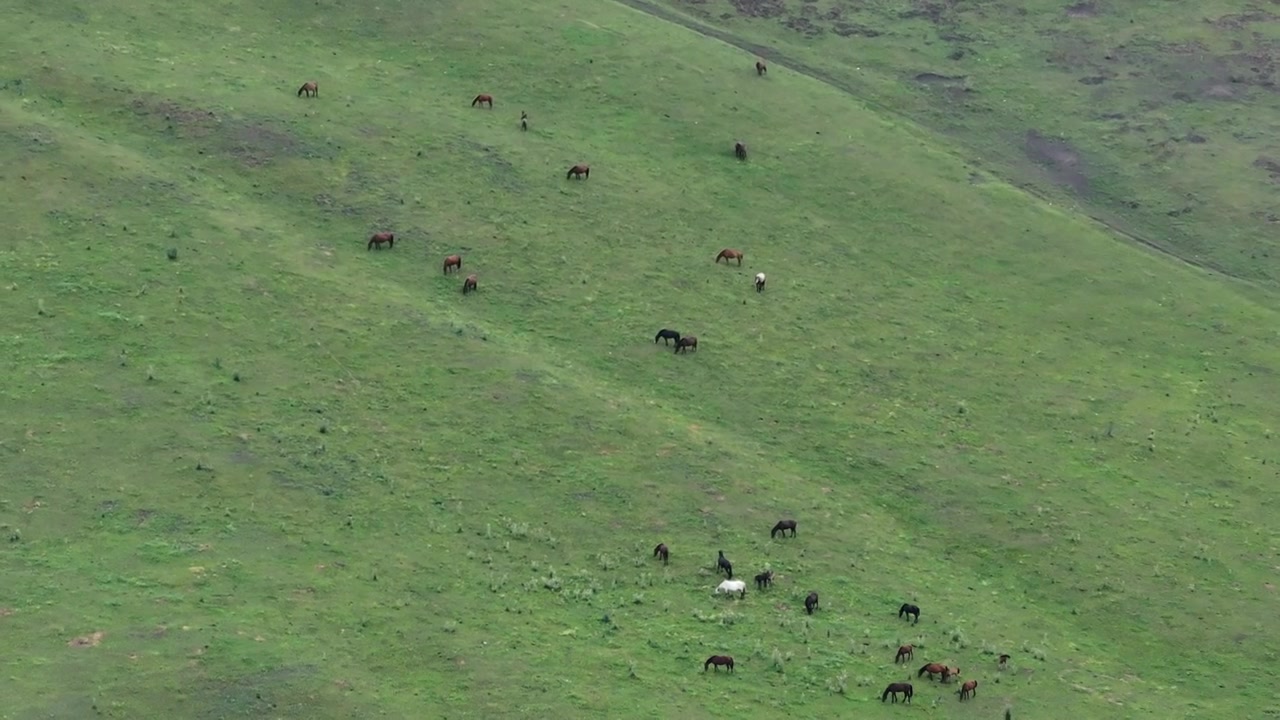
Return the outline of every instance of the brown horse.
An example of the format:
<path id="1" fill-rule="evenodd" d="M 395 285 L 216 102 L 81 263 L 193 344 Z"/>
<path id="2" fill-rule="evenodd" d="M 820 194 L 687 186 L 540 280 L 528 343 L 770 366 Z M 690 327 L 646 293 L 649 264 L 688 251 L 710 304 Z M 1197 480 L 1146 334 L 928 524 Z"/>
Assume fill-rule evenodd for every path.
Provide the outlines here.
<path id="1" fill-rule="evenodd" d="M 921 677 L 927 673 L 932 681 L 934 675 L 939 675 L 945 679 L 950 673 L 950 668 L 944 664 L 938 663 L 928 663 L 919 669 L 916 677 Z"/>
<path id="2" fill-rule="evenodd" d="M 467 277 L 464 281 L 462 291 L 464 295 L 471 291 L 475 291 L 478 289 L 477 284 L 478 280 L 477 275 L 473 274 Z"/>
<path id="3" fill-rule="evenodd" d="M 372 235 L 369 239 L 367 249 L 372 249 L 376 246 L 380 249 L 382 244 L 386 243 L 391 250 L 394 246 L 394 233 L 388 232 L 380 232 Z"/>
<path id="4" fill-rule="evenodd" d="M 970 699 L 976 695 L 976 688 L 978 685 L 978 680 L 969 680 L 964 683 L 959 691 L 957 691 L 960 696 L 959 700 L 963 701 L 967 699 Z"/>
<path id="5" fill-rule="evenodd" d="M 676 341 L 675 353 L 678 354 L 686 351 L 687 349 L 692 348 L 696 351 L 698 344 L 698 340 L 696 336 L 687 335 L 680 338 Z"/>
<path id="6" fill-rule="evenodd" d="M 764 588 L 772 585 L 773 577 L 773 572 L 770 570 L 766 570 L 765 572 L 758 574 L 754 577 L 756 583 L 759 590 L 763 590 Z"/>
<path id="7" fill-rule="evenodd" d="M 904 696 L 904 702 L 910 702 L 913 695 L 913 686 L 909 683 L 891 683 L 886 688 L 882 696 L 882 702 L 892 695 L 892 703 L 898 702 L 897 694 L 901 692 Z"/>
<path id="8" fill-rule="evenodd" d="M 745 144 L 739 141 L 740 142 L 735 142 L 734 149 L 734 154 L 739 160 L 744 161 L 747 159 L 747 150 Z"/>
<path id="9" fill-rule="evenodd" d="M 662 560 L 664 565 L 668 565 L 669 553 L 669 548 L 663 543 L 658 544 L 653 551 L 653 557 L 660 557 Z"/>
<path id="10" fill-rule="evenodd" d="M 905 662 L 914 658 L 914 648 L 912 644 L 906 644 L 899 647 L 895 659 L 895 664 L 901 662 Z"/>
<path id="11" fill-rule="evenodd" d="M 576 177 L 580 179 L 585 178 L 589 179 L 590 169 L 588 165 L 584 164 L 576 164 L 567 171 L 566 179 L 570 179 Z"/>
<path id="12" fill-rule="evenodd" d="M 297 95 L 301 98 L 304 94 L 308 97 L 318 97 L 318 86 L 316 82 L 309 81 L 304 83 L 298 90 Z"/>
<path id="13" fill-rule="evenodd" d="M 726 260 L 726 264 L 731 260 L 736 259 L 739 266 L 740 266 L 744 257 L 744 253 L 740 251 L 728 248 L 721 250 L 717 256 L 715 262 L 717 263 L 722 259 Z"/>
<path id="14" fill-rule="evenodd" d="M 455 270 L 460 270 L 462 266 L 462 256 L 454 254 L 446 257 L 443 262 L 443 271 L 445 274 L 449 273 L 451 268 Z"/>
<path id="15" fill-rule="evenodd" d="M 790 530 L 793 538 L 795 537 L 797 525 L 796 520 L 787 519 L 778 521 L 773 527 L 771 531 L 771 538 L 776 537 L 777 533 L 782 532 L 784 538 L 786 536 L 786 531 Z"/>
<path id="16" fill-rule="evenodd" d="M 767 73 L 767 66 L 763 61 L 757 60 L 755 65 L 758 75 L 762 76 Z"/>
<path id="17" fill-rule="evenodd" d="M 1001 654 L 998 659 L 998 669 L 1003 670 L 1007 668 L 1007 663 L 1010 658 L 1010 654 Z"/>
<path id="18" fill-rule="evenodd" d="M 734 668 L 734 661 L 731 656 L 723 655 L 713 655 L 707 659 L 704 665 L 704 672 L 710 666 L 714 666 L 716 673 L 720 666 L 726 666 L 729 672 L 733 672 Z"/>
<path id="19" fill-rule="evenodd" d="M 473 100 L 470 106 L 474 107 L 478 104 L 482 106 L 486 103 L 491 110 L 493 106 L 493 97 L 488 94 L 478 94 Z"/>
<path id="20" fill-rule="evenodd" d="M 948 682 L 962 674 L 958 667 L 948 667 L 946 672 L 942 675 L 941 680 L 944 683 Z"/>
<path id="21" fill-rule="evenodd" d="M 811 591 L 807 596 L 804 602 L 806 612 L 811 615 L 815 609 L 817 609 L 819 605 L 819 597 L 817 591 Z"/>
<path id="22" fill-rule="evenodd" d="M 528 117 L 526 111 L 521 111 L 520 123 L 522 131 L 527 131 L 528 127 Z"/>

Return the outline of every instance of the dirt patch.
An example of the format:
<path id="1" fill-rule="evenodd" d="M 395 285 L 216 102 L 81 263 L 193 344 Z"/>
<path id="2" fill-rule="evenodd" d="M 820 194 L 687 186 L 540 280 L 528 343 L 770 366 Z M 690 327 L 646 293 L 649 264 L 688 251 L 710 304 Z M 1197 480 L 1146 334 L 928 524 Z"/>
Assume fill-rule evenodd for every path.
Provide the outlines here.
<path id="1" fill-rule="evenodd" d="M 1248 12 L 1224 15 L 1214 19 L 1205 18 L 1204 22 L 1218 29 L 1229 30 L 1244 30 L 1248 24 L 1263 22 L 1273 22 L 1280 19 L 1279 15 L 1263 10 L 1252 10 Z"/>
<path id="2" fill-rule="evenodd" d="M 97 631 L 88 635 L 76 637 L 68 641 L 67 646 L 75 648 L 94 647 L 99 645 L 106 634 L 101 631 Z"/>
<path id="3" fill-rule="evenodd" d="M 1099 13 L 1099 9 L 1095 3 L 1090 0 L 1082 1 L 1069 6 L 1065 9 L 1066 15 L 1073 18 L 1087 18 L 1096 17 Z"/>
<path id="4" fill-rule="evenodd" d="M 131 98 L 129 105 L 137 118 L 150 128 L 183 140 L 194 141 L 200 146 L 200 153 L 210 152 L 230 155 L 248 167 L 259 167 L 280 156 L 295 156 L 304 154 L 302 143 L 288 131 L 274 127 L 266 122 L 221 115 L 212 110 L 187 107 L 173 101 L 149 95 L 142 95 Z"/>
<path id="5" fill-rule="evenodd" d="M 12 616 L 16 611 L 12 608 L 4 607 L 0 607 L 0 618 Z"/>
<path id="6" fill-rule="evenodd" d="M 1266 171 L 1272 181 L 1280 183 L 1280 162 L 1266 157 L 1260 156 L 1254 161 L 1253 165 Z"/>
<path id="7" fill-rule="evenodd" d="M 915 75 L 914 78 L 917 82 L 928 84 L 941 83 L 953 83 L 965 81 L 966 76 L 951 76 L 939 74 L 931 72 L 923 72 Z"/>
<path id="8" fill-rule="evenodd" d="M 1108 78 L 1104 76 L 1090 76 L 1079 78 L 1078 82 L 1085 85 L 1099 85 L 1107 81 Z"/>
<path id="9" fill-rule="evenodd" d="M 1080 154 L 1066 141 L 1046 137 L 1034 130 L 1029 130 L 1025 136 L 1024 151 L 1030 160 L 1046 167 L 1054 181 L 1067 186 L 1077 193 L 1084 194 L 1089 191 L 1089 181 L 1084 171 Z"/>

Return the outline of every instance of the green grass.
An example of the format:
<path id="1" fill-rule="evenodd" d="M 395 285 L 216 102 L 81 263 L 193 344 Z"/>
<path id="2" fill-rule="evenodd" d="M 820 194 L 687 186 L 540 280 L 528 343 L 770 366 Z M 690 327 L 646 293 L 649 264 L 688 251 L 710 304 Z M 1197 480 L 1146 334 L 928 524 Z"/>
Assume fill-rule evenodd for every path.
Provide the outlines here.
<path id="1" fill-rule="evenodd" d="M 12 9 L 0 100 L 2 407 L 0 418 L 0 628 L 6 641 L 0 717 L 731 717 L 782 710 L 792 717 L 860 716 L 1027 717 L 1254 717 L 1280 710 L 1264 676 L 1278 638 L 1269 618 L 1276 565 L 1274 413 L 1277 315 L 1272 290 L 1222 279 L 1114 237 L 1073 209 L 1045 203 L 997 179 L 1017 169 L 967 163 L 945 138 L 781 66 L 757 79 L 742 51 L 620 5 L 572 0 L 558 5 L 381 3 L 377 10 L 322 2 L 41 4 Z M 922 679 L 911 708 L 879 703 L 899 642 L 917 643 L 916 664 L 945 660 L 982 683 L 972 704 Z M 747 577 L 769 565 L 779 574 L 774 589 L 738 600 L 711 597 L 717 548 Z M 700 351 L 683 357 L 650 340 L 660 326 L 699 335 Z M 458 251 L 481 290 L 464 298 L 438 262 Z M 781 516 L 799 519 L 799 537 L 771 542 L 766 530 Z M 399 234 L 394 251 L 366 252 L 363 239 L 384 228 Z M 735 655 L 736 674 L 700 672 L 706 655 Z M 742 268 L 711 263 L 725 245 L 747 252 Z M 893 616 L 904 599 L 924 608 L 915 628 Z M 800 603 L 810 588 L 822 593 L 822 610 L 807 618 Z M 564 180 L 574 162 L 592 163 L 589 182 Z M 496 95 L 493 112 L 467 107 L 477 91 Z M 667 569 L 648 556 L 659 540 L 673 549 Z M 293 97 L 305 79 L 319 81 L 318 100 Z M 752 146 L 750 163 L 732 160 L 734 137 Z M 756 271 L 770 273 L 763 296 L 750 288 Z M 995 654 L 1008 651 L 1013 668 L 996 673 Z M 67 645 L 101 631 L 96 647 Z"/>

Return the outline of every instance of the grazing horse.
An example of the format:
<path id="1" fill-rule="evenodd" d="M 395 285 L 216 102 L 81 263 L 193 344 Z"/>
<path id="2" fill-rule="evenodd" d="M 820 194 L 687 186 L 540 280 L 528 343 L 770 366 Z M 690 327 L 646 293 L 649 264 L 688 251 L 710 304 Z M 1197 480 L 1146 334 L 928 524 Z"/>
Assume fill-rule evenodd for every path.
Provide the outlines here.
<path id="1" fill-rule="evenodd" d="M 767 72 L 767 66 L 763 61 L 757 60 L 755 64 L 755 67 L 759 76 L 764 76 Z"/>
<path id="2" fill-rule="evenodd" d="M 1010 654 L 1001 654 L 998 659 L 998 669 L 1003 670 L 1007 668 L 1007 663 L 1010 658 Z"/>
<path id="3" fill-rule="evenodd" d="M 921 677 L 927 673 L 931 681 L 934 675 L 938 675 L 945 680 L 951 673 L 951 669 L 947 665 L 940 663 L 928 663 L 920 668 L 916 677 Z"/>
<path id="4" fill-rule="evenodd" d="M 478 290 L 478 279 L 476 274 L 470 274 L 464 281 L 462 291 L 464 295 L 469 292 Z"/>
<path id="5" fill-rule="evenodd" d="M 734 661 L 731 656 L 719 655 L 715 655 L 708 658 L 704 664 L 704 673 L 708 666 L 713 666 L 717 673 L 720 666 L 727 666 L 727 670 L 731 673 L 734 669 Z"/>
<path id="6" fill-rule="evenodd" d="M 797 525 L 797 521 L 790 519 L 783 520 L 779 520 L 771 530 L 771 538 L 774 538 L 780 532 L 782 532 L 783 537 L 786 538 L 786 531 L 790 530 L 793 538 L 795 537 Z"/>
<path id="7" fill-rule="evenodd" d="M 961 675 L 961 670 L 957 667 L 947 667 L 947 670 L 943 674 L 941 678 L 941 682 L 945 683 Z"/>
<path id="8" fill-rule="evenodd" d="M 669 340 L 674 340 L 678 343 L 680 341 L 681 337 L 680 333 L 676 331 L 664 328 L 664 329 L 659 330 L 654 339 L 655 344 L 660 339 L 664 340 L 664 344 L 669 345 Z"/>
<path id="9" fill-rule="evenodd" d="M 678 354 L 690 348 L 697 349 L 698 344 L 698 340 L 696 336 L 684 336 L 676 340 L 676 346 L 675 353 Z"/>
<path id="10" fill-rule="evenodd" d="M 912 644 L 906 644 L 899 647 L 895 659 L 895 664 L 901 662 L 905 662 L 914 658 L 914 648 Z"/>
<path id="11" fill-rule="evenodd" d="M 478 104 L 482 106 L 486 103 L 491 110 L 493 106 L 493 97 L 488 94 L 478 94 L 473 100 L 470 106 L 474 107 Z"/>
<path id="12" fill-rule="evenodd" d="M 661 543 L 654 548 L 653 555 L 655 558 L 660 557 L 665 565 L 668 565 L 669 554 L 669 550 L 665 543 Z"/>
<path id="13" fill-rule="evenodd" d="M 976 694 L 976 688 L 978 685 L 978 680 L 971 680 L 964 682 L 959 691 L 957 691 L 960 696 L 960 701 L 973 698 Z"/>
<path id="14" fill-rule="evenodd" d="M 738 140 L 734 146 L 734 154 L 739 160 L 744 161 L 747 159 L 747 152 L 746 145 Z"/>
<path id="15" fill-rule="evenodd" d="M 758 293 L 763 291 L 766 283 L 766 277 L 765 273 L 761 272 L 756 274 L 755 279 L 755 287 Z"/>
<path id="16" fill-rule="evenodd" d="M 741 580 L 724 580 L 719 584 L 715 590 L 716 594 L 725 593 L 723 594 L 739 593 L 741 598 L 745 598 L 746 586 L 746 582 Z"/>
<path id="17" fill-rule="evenodd" d="M 462 264 L 462 257 L 456 254 L 448 256 L 444 259 L 442 268 L 444 273 L 448 274 L 451 268 L 460 271 Z"/>
<path id="18" fill-rule="evenodd" d="M 589 179 L 590 169 L 588 165 L 584 164 L 576 164 L 567 171 L 566 179 L 570 179 L 576 177 L 580 179 L 586 178 Z"/>
<path id="19" fill-rule="evenodd" d="M 744 253 L 737 250 L 726 248 L 721 251 L 717 256 L 715 262 L 719 262 L 720 259 L 724 259 L 727 263 L 731 260 L 736 259 L 739 266 L 740 266 L 744 257 Z"/>
<path id="20" fill-rule="evenodd" d="M 892 695 L 892 703 L 898 703 L 897 694 L 901 692 L 904 696 L 904 702 L 910 702 L 913 695 L 913 686 L 909 683 L 891 683 L 886 688 L 882 696 L 882 702 Z"/>
<path id="21" fill-rule="evenodd" d="M 394 233 L 388 232 L 380 232 L 372 235 L 369 239 L 367 249 L 372 249 L 376 246 L 380 249 L 382 244 L 386 243 L 391 250 L 394 246 Z"/>
<path id="22" fill-rule="evenodd" d="M 520 123 L 522 131 L 527 131 L 528 127 L 528 117 L 526 111 L 521 111 Z"/>
<path id="23" fill-rule="evenodd" d="M 301 98 L 304 94 L 308 97 L 318 97 L 318 86 L 316 82 L 308 81 L 303 84 L 298 90 L 297 95 Z"/>
<path id="24" fill-rule="evenodd" d="M 732 565 L 725 556 L 722 550 L 719 551 L 716 568 L 717 572 L 723 570 L 726 572 L 727 578 L 732 579 L 733 576 Z"/>
<path id="25" fill-rule="evenodd" d="M 772 585 L 773 577 L 773 572 L 770 570 L 766 570 L 765 572 L 758 574 L 754 577 L 756 583 L 759 590 L 763 590 L 764 588 Z"/>
<path id="26" fill-rule="evenodd" d="M 900 619 L 905 615 L 914 616 L 913 624 L 918 623 L 919 619 L 920 611 L 919 607 L 913 604 L 904 603 L 900 607 L 898 615 Z"/>
<path id="27" fill-rule="evenodd" d="M 817 610 L 819 603 L 819 597 L 817 591 L 811 591 L 807 596 L 804 602 L 806 612 L 811 615 L 816 608 Z"/>

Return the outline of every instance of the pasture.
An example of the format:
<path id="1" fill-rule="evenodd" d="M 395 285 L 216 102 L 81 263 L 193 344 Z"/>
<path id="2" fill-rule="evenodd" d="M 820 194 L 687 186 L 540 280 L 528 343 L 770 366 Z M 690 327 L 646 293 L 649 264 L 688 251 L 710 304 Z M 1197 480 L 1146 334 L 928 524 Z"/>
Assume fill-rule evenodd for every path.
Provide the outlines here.
<path id="1" fill-rule="evenodd" d="M 13 9 L 0 78 L 0 316 L 5 382 L 0 392 L 0 625 L 2 718 L 725 717 L 780 711 L 791 717 L 975 717 L 1255 717 L 1280 711 L 1275 691 L 1259 680 L 1274 659 L 1275 490 L 1276 303 L 1264 270 L 1252 284 L 1206 272 L 1118 237 L 1073 208 L 1041 200 L 1001 180 L 1027 168 L 969 161 L 978 121 L 955 139 L 860 98 L 773 61 L 763 78 L 743 50 L 622 4 L 569 0 L 556 4 L 218 2 L 198 5 L 53 0 Z M 1235 251 L 1259 234 L 1225 212 L 1200 225 L 1135 215 L 1152 227 Z M 974 699 L 915 673 L 925 662 L 947 663 L 981 684 Z M 746 596 L 715 594 L 719 549 L 746 583 Z M 887 52 L 861 75 L 882 91 L 901 83 Z M 660 327 L 699 337 L 696 352 L 653 341 Z M 912 704 L 880 702 L 886 684 L 913 682 Z M 1197 188 L 1239 172 L 1204 161 Z M 733 656 L 734 672 L 703 671 L 711 655 Z M 395 232 L 394 248 L 365 249 L 374 232 Z M 714 262 L 724 247 L 744 251 L 742 265 Z M 796 537 L 769 534 L 784 518 L 797 519 Z M 897 617 L 902 602 L 920 605 L 919 624 Z M 913 662 L 894 665 L 901 644 L 914 644 Z M 590 164 L 590 179 L 565 179 L 576 163 Z M 441 272 L 450 254 L 463 256 L 460 272 Z M 318 97 L 297 97 L 304 80 L 318 83 Z M 773 569 L 768 589 L 750 579 Z"/>

